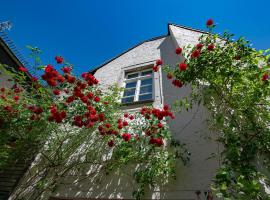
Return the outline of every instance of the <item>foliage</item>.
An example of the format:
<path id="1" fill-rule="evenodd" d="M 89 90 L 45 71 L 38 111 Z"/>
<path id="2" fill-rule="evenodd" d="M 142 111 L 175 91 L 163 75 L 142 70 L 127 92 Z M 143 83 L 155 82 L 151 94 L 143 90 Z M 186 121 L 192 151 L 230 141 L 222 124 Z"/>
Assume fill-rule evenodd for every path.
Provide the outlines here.
<path id="1" fill-rule="evenodd" d="M 1 154 L 1 169 L 16 163 L 16 158 L 24 159 L 35 156 L 38 151 L 35 161 L 31 166 L 24 182 L 15 194 L 15 199 L 40 199 L 45 198 L 57 189 L 67 175 L 74 173 L 81 174 L 87 167 L 92 166 L 91 173 L 87 173 L 84 178 L 92 179 L 98 174 L 109 174 L 117 171 L 121 175 L 122 169 L 130 167 L 138 187 L 133 194 L 139 200 L 144 194 L 145 187 L 165 184 L 174 175 L 175 159 L 187 160 L 185 151 L 181 145 L 170 146 L 171 136 L 165 121 L 167 117 L 175 118 L 167 105 L 162 109 L 147 107 L 133 113 L 124 113 L 120 107 L 119 95 L 122 90 L 112 85 L 107 91 L 101 91 L 98 80 L 91 73 L 83 73 L 81 78 L 76 78 L 72 73 L 72 68 L 60 55 L 54 58 L 64 74 L 60 74 L 52 65 L 41 66 L 40 59 L 34 57 L 41 52 L 36 48 L 29 48 L 33 51 L 31 55 L 35 60 L 35 67 L 42 70 L 42 81 L 27 74 L 27 69 L 21 66 L 18 71 L 6 72 L 12 79 L 18 81 L 11 87 L 1 88 L 0 108 L 1 130 L 0 142 Z"/>
<path id="2" fill-rule="evenodd" d="M 270 115 L 269 111 L 270 105 L 269 101 L 270 97 L 270 84 L 268 78 L 270 67 L 269 59 L 270 55 L 268 54 L 270 50 L 260 51 L 255 50 L 248 41 L 243 38 L 237 40 L 233 40 L 233 35 L 226 32 L 221 36 L 217 34 L 212 33 L 214 26 L 213 21 L 208 22 L 209 33 L 202 34 L 197 45 L 189 45 L 183 48 L 178 48 L 175 52 L 184 58 L 184 62 L 178 63 L 173 67 L 167 66 L 163 66 L 163 70 L 166 72 L 169 79 L 173 79 L 172 84 L 179 88 L 184 85 L 191 86 L 192 90 L 191 94 L 185 98 L 175 103 L 176 106 L 187 108 L 193 104 L 203 102 L 204 106 L 208 108 L 210 114 L 209 123 L 209 127 L 216 131 L 218 135 L 218 141 L 223 145 L 224 149 L 222 153 L 223 161 L 221 169 L 217 172 L 212 190 L 213 189 L 218 197 L 222 197 L 226 199 L 269 199 L 270 197 L 265 193 L 263 185 L 269 183 L 270 151 Z"/>

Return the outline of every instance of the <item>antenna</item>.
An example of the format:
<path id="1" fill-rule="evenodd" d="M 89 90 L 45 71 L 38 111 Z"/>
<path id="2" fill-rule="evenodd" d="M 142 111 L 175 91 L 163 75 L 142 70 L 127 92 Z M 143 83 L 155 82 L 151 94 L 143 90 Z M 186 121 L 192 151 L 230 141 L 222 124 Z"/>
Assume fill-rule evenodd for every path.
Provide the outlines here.
<path id="1" fill-rule="evenodd" d="M 12 23 L 10 21 L 6 21 L 4 22 L 0 22 L 0 31 L 9 30 L 12 28 Z"/>

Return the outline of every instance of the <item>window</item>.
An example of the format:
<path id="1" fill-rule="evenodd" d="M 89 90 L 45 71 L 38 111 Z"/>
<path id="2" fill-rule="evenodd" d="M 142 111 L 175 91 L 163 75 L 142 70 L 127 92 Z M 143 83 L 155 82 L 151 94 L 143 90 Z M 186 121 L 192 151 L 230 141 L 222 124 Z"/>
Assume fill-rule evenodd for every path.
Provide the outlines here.
<path id="1" fill-rule="evenodd" d="M 134 72 L 129 72 L 125 74 L 125 80 L 124 91 L 122 99 L 122 103 L 129 103 L 142 101 L 151 100 L 153 99 L 153 76 L 152 69 L 148 69 L 146 70 Z"/>

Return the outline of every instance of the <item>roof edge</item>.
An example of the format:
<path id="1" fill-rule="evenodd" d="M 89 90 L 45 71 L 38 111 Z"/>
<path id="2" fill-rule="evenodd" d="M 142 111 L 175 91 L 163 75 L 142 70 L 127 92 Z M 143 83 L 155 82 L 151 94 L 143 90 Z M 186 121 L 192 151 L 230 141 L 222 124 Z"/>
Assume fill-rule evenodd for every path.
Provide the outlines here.
<path id="1" fill-rule="evenodd" d="M 124 54 L 141 45 L 144 43 L 160 39 L 169 36 L 167 35 L 162 35 L 160 36 L 154 37 L 150 39 L 145 40 L 133 46 L 125 51 L 110 59 L 106 61 L 100 65 L 90 70 L 89 73 L 94 74 L 95 74 L 96 71 L 101 68 L 107 64 L 108 64 L 114 60 L 118 58 Z"/>
<path id="2" fill-rule="evenodd" d="M 198 32 L 201 33 L 209 34 L 209 32 L 198 29 L 195 29 L 191 27 L 180 25 L 173 23 L 169 22 L 168 25 L 168 35 L 170 35 L 169 27 L 170 25 L 185 29 L 192 31 Z"/>

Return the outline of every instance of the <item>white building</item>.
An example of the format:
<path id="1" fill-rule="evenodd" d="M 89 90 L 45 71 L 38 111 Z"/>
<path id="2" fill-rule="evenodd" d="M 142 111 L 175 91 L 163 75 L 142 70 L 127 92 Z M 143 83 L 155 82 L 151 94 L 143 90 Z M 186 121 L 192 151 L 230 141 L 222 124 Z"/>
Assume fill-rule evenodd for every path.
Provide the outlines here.
<path id="1" fill-rule="evenodd" d="M 122 98 L 122 102 L 125 103 L 125 109 L 136 109 L 146 105 L 152 105 L 159 107 L 165 104 L 172 104 L 175 100 L 186 96 L 190 91 L 189 87 L 178 88 L 172 86 L 171 81 L 167 79 L 166 74 L 159 70 L 158 73 L 152 73 L 152 68 L 156 60 L 161 58 L 164 64 L 168 64 L 172 66 L 184 58 L 175 54 L 175 49 L 190 44 L 197 44 L 199 36 L 205 32 L 173 24 L 168 24 L 168 33 L 169 34 L 144 41 L 117 56 L 98 67 L 92 71 L 100 82 L 103 89 L 105 89 L 110 85 L 116 83 L 121 87 L 132 88 L 127 90 Z M 176 114 L 176 119 L 168 122 L 174 138 L 186 143 L 188 149 L 191 153 L 191 160 L 185 167 L 179 162 L 177 170 L 177 180 L 172 182 L 165 188 L 149 191 L 145 198 L 150 199 L 181 199 L 185 200 L 192 199 L 207 199 L 207 192 L 210 188 L 211 182 L 220 163 L 219 159 L 219 145 L 213 141 L 215 134 L 208 130 L 206 122 L 207 117 L 207 113 L 205 109 L 201 107 L 193 107 L 192 111 Z M 132 199 L 132 193 L 133 189 L 128 180 L 122 181 L 116 180 L 112 177 L 111 181 L 109 178 L 100 186 L 93 185 L 86 181 L 78 186 L 63 187 L 59 187 L 55 195 L 56 199 L 92 199 L 96 198 L 103 199 Z"/>
<path id="2" fill-rule="evenodd" d="M 166 35 L 147 40 L 133 47 L 98 67 L 92 71 L 100 82 L 101 86 L 104 90 L 110 85 L 116 83 L 121 87 L 127 88 L 123 96 L 122 101 L 126 110 L 138 109 L 146 105 L 153 105 L 158 108 L 166 104 L 171 104 L 178 99 L 187 96 L 191 91 L 189 87 L 178 88 L 173 86 L 161 69 L 156 73 L 152 73 L 152 67 L 157 59 L 162 59 L 164 64 L 174 66 L 175 63 L 180 62 L 184 58 L 174 53 L 177 47 L 183 47 L 189 44 L 197 44 L 199 36 L 206 32 L 168 23 L 168 34 Z M 155 188 L 146 192 L 145 199 L 161 199 L 194 200 L 213 199 L 206 196 L 210 188 L 211 182 L 220 164 L 219 149 L 218 143 L 214 142 L 215 134 L 208 130 L 206 121 L 207 117 L 207 112 L 202 106 L 198 107 L 194 106 L 191 111 L 186 111 L 176 114 L 176 119 L 167 121 L 174 138 L 186 144 L 191 154 L 191 161 L 185 166 L 179 161 L 176 171 L 177 179 L 171 181 L 165 188 Z M 50 198 L 51 200 L 70 199 L 74 200 L 99 199 L 133 199 L 132 194 L 134 188 L 132 184 L 133 177 L 117 177 L 113 175 L 109 176 L 99 184 L 91 182 L 87 179 L 83 180 L 78 184 L 72 184 L 73 180 L 78 178 L 75 176 L 66 177 L 69 183 L 60 185 Z"/>

